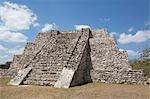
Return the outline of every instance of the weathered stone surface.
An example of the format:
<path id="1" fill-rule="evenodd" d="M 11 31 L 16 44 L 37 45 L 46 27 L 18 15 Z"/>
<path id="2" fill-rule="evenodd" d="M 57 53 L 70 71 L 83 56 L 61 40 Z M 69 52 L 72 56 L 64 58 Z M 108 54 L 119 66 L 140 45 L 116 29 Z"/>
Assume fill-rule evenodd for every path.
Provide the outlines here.
<path id="1" fill-rule="evenodd" d="M 49 86 L 68 88 L 73 86 L 80 85 L 90 82 L 96 82 L 113 83 L 136 84 L 143 84 L 146 80 L 146 76 L 145 78 L 142 70 L 132 70 L 132 69 L 128 62 L 128 56 L 126 52 L 120 52 L 116 45 L 114 39 L 110 37 L 106 29 L 98 29 L 94 30 L 86 29 L 76 31 L 68 32 L 50 31 L 52 32 L 39 33 L 37 37 L 33 43 L 28 43 L 25 49 L 23 54 L 17 57 L 15 56 L 10 69 L 10 75 L 12 72 L 13 78 L 17 74 L 18 70 L 21 70 L 25 68 L 30 68 L 33 70 L 30 72 L 25 74 L 25 76 L 18 82 L 22 82 L 22 84 L 44 85 Z M 16 76 L 17 77 L 20 75 Z"/>
<path id="2" fill-rule="evenodd" d="M 142 70 L 137 70 L 121 71 L 110 71 L 98 70 L 94 70 L 96 71 L 92 71 L 93 75 L 94 75 L 92 79 L 93 79 L 94 82 L 100 82 L 109 83 L 113 83 L 128 84 L 145 84 L 145 83 L 147 79 L 145 78 L 143 74 L 144 74 Z"/>
<path id="3" fill-rule="evenodd" d="M 0 64 L 0 78 L 3 77 L 4 77 L 8 76 L 7 71 L 8 73 L 8 70 L 10 67 L 11 62 L 7 62 L 4 64 Z"/>
<path id="4" fill-rule="evenodd" d="M 90 39 L 91 55 L 91 57 L 93 65 L 92 65 L 95 71 L 96 70 L 131 70 L 131 67 L 128 62 L 128 57 L 126 52 L 120 52 L 116 45 L 116 44 L 113 38 L 111 38 L 108 34 L 107 30 L 105 29 L 95 29 L 97 30 L 92 30 L 92 32 L 93 38 Z"/>
<path id="5" fill-rule="evenodd" d="M 24 78 L 23 84 L 31 84 L 46 85 L 53 86 L 60 77 L 60 75 L 64 67 L 66 67 L 74 70 L 78 69 L 78 65 L 80 65 L 80 60 L 81 62 L 82 55 L 87 44 L 87 42 L 89 38 L 89 30 L 84 30 L 84 31 L 77 33 L 69 33 L 71 34 L 65 33 L 53 33 L 56 31 L 53 31 L 49 33 L 47 33 L 47 37 L 49 34 L 51 38 L 47 38 L 47 39 L 44 45 L 39 52 L 37 52 L 33 59 L 29 62 L 27 63 L 30 63 L 25 66 L 30 67 L 32 68 L 32 72 L 29 73 L 25 79 Z M 36 46 L 36 43 L 35 44 Z"/>
<path id="6" fill-rule="evenodd" d="M 11 62 L 7 61 L 9 62 L 3 63 L 5 64 L 0 64 L 0 69 L 9 69 Z"/>
<path id="7" fill-rule="evenodd" d="M 14 77 L 17 73 L 20 68 L 19 63 L 19 61 L 21 57 L 21 55 L 14 55 L 12 63 L 10 64 L 10 68 L 8 69 L 7 76 Z"/>
<path id="8" fill-rule="evenodd" d="M 8 84 L 11 85 L 19 85 L 30 71 L 31 71 L 31 68 L 29 67 L 21 70 L 19 70 L 18 75 L 13 78 Z"/>
<path id="9" fill-rule="evenodd" d="M 69 70 L 68 68 L 64 67 L 61 73 L 59 78 L 55 84 L 54 87 L 59 88 L 69 88 L 74 74 L 75 72 L 75 70 L 70 70 L 72 69 Z"/>
<path id="10" fill-rule="evenodd" d="M 7 76 L 7 73 L 8 69 L 0 69 L 0 78 L 3 77 Z"/>

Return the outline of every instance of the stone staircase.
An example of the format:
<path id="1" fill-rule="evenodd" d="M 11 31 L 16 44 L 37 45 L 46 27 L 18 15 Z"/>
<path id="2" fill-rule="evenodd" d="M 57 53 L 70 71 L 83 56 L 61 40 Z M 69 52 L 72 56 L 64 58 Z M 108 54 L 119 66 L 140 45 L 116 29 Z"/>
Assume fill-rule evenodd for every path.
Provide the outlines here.
<path id="1" fill-rule="evenodd" d="M 14 77 L 8 84 L 9 85 L 20 85 L 21 84 L 23 80 L 26 76 L 31 70 L 31 68 L 30 67 L 23 69 L 19 70 L 18 74 L 16 74 L 18 75 Z"/>
<path id="2" fill-rule="evenodd" d="M 14 85 L 24 84 L 31 85 L 31 84 L 36 85 L 41 85 L 52 86 L 60 88 L 67 88 L 78 85 L 81 85 L 91 81 L 96 82 L 116 83 L 135 84 L 143 84 L 145 81 L 144 75 L 142 71 L 133 71 L 131 67 L 128 62 L 127 53 L 123 52 L 120 52 L 116 45 L 115 41 L 108 36 L 105 29 L 98 30 L 82 29 L 81 31 L 69 32 L 60 33 L 59 31 L 53 31 L 44 33 L 40 33 L 34 42 L 28 44 L 24 52 L 20 58 L 16 58 L 13 62 L 15 67 L 12 72 L 16 72 L 19 70 L 18 74 L 11 80 L 9 84 Z M 17 69 L 15 68 L 20 67 Z"/>
<path id="3" fill-rule="evenodd" d="M 41 64 L 33 68 L 31 73 L 29 73 L 25 80 L 24 79 L 23 84 L 29 84 L 38 85 L 42 85 L 53 86 L 59 77 L 60 74 L 63 68 L 64 67 L 60 65 L 56 65 L 56 63 L 50 64 L 45 61 L 47 60 L 44 60 L 39 62 L 36 64 Z"/>
<path id="4" fill-rule="evenodd" d="M 70 37 L 67 37 L 63 34 L 59 35 L 54 39 L 53 43 L 47 42 L 46 46 L 43 47 L 40 52 L 36 55 L 35 60 L 34 60 L 27 66 L 32 67 L 32 72 L 29 73 L 25 79 L 24 78 L 23 84 L 43 85 L 50 86 L 54 86 L 55 83 L 58 79 L 62 71 L 64 66 L 66 66 L 67 62 L 68 61 L 74 47 L 71 47 L 77 43 L 77 37 L 71 37 L 68 35 Z M 71 44 L 69 43 L 72 42 Z M 69 41 L 70 40 L 72 41 Z"/>
<path id="5" fill-rule="evenodd" d="M 62 71 L 64 68 L 68 68 L 68 71 L 72 71 L 75 72 L 78 67 L 78 66 L 80 63 L 82 55 L 89 37 L 89 31 L 85 31 L 88 33 L 82 33 L 84 32 L 68 35 L 62 33 L 54 36 L 56 37 L 52 38 L 46 40 L 44 45 L 40 46 L 40 50 L 36 51 L 35 55 L 33 57 L 32 61 L 31 61 L 27 64 L 26 64 L 25 68 L 32 68 L 32 71 L 27 73 L 23 79 L 20 79 L 23 84 L 32 85 L 41 85 L 50 86 L 54 86 L 58 79 L 63 76 L 63 79 L 60 81 L 64 81 L 65 80 L 65 78 L 68 83 L 67 87 L 68 86 L 69 87 L 73 77 L 74 73 L 70 73 L 73 75 L 69 76 L 71 75 L 66 76 L 71 78 L 67 81 L 68 80 L 64 74 L 66 74 L 67 73 L 62 73 Z M 35 45 L 36 47 L 36 44 Z"/>
<path id="6" fill-rule="evenodd" d="M 85 31 L 85 29 L 78 38 L 78 39 L 75 45 L 73 51 L 72 49 L 72 54 L 71 54 L 66 66 L 63 69 L 59 78 L 55 84 L 54 87 L 61 88 L 68 88 L 73 85 L 79 85 L 82 80 L 83 82 L 87 82 L 85 80 L 83 81 L 83 77 L 82 74 L 83 76 L 85 72 L 82 71 L 86 71 L 84 69 L 79 66 L 84 66 L 85 68 L 87 67 L 86 62 L 86 61 L 82 61 L 82 59 L 83 57 L 83 60 L 86 60 L 86 57 L 84 55 L 84 50 L 86 50 L 86 45 L 87 47 L 89 37 L 90 35 L 90 31 L 88 30 Z M 79 71 L 82 72 L 78 74 L 75 72 L 77 72 Z M 87 74 L 86 76 L 88 76 Z M 84 70 L 81 70 L 82 69 Z"/>

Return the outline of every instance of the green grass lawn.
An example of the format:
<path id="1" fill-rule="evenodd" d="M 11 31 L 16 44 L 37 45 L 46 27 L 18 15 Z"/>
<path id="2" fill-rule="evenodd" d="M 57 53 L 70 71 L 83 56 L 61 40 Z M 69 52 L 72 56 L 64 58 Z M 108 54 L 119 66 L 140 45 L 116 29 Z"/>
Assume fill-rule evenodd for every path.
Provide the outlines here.
<path id="1" fill-rule="evenodd" d="M 45 86 L 34 86 L 28 85 L 12 86 L 8 86 L 6 83 L 11 79 L 7 78 L 1 78 L 0 81 L 0 99 L 150 99 L 150 87 L 147 85 L 131 85 L 113 84 L 95 83 L 90 83 L 85 85 L 74 87 L 67 89 L 59 88 L 61 89 Z"/>

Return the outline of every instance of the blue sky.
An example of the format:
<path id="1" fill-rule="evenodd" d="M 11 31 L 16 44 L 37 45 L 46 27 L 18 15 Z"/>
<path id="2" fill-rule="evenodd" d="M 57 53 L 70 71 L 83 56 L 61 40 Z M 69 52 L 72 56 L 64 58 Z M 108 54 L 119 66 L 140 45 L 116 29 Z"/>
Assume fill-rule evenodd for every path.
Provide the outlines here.
<path id="1" fill-rule="evenodd" d="M 115 35 L 118 40 L 118 46 L 120 49 L 124 49 L 128 51 L 130 60 L 131 59 L 137 58 L 137 52 L 143 49 L 150 38 L 150 0 L 6 0 L 0 0 L 0 4 L 1 8 L 5 8 L 11 13 L 11 9 L 7 6 L 13 7 L 17 7 L 13 5 L 19 5 L 20 8 L 16 8 L 18 11 L 24 11 L 19 9 L 25 9 L 26 13 L 24 13 L 30 16 L 25 18 L 29 18 L 31 22 L 26 21 L 26 25 L 22 28 L 16 25 L 20 25 L 19 22 L 24 20 L 19 20 L 18 24 L 17 23 L 11 26 L 5 23 L 13 22 L 15 23 L 14 19 L 13 19 L 6 14 L 1 10 L 0 15 L 0 51 L 0 63 L 6 62 L 7 58 L 12 59 L 13 54 L 21 53 L 27 41 L 33 41 L 37 34 L 39 32 L 47 25 L 48 29 L 56 27 L 61 31 L 66 30 L 71 30 L 75 29 L 74 25 L 78 25 L 82 24 L 90 26 L 92 28 L 107 28 L 109 32 Z M 5 38 L 3 33 L 8 32 L 6 34 L 12 35 L 15 36 L 17 32 L 21 33 L 16 35 L 20 35 L 23 41 L 18 42 L 11 39 L 11 40 Z M 11 15 L 19 19 L 19 17 L 13 13 L 9 15 Z M 25 4 L 26 8 L 22 7 Z M 33 21 L 32 20 L 33 18 L 37 18 Z M 18 28 L 11 28 L 15 26 Z M 3 51 L 6 50 L 10 52 Z"/>

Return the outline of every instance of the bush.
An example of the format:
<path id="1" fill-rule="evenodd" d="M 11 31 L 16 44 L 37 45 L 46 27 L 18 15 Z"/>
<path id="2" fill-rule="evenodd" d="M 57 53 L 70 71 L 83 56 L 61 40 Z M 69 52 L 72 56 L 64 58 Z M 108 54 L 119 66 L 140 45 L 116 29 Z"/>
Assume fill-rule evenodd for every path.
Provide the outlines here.
<path id="1" fill-rule="evenodd" d="M 144 71 L 145 76 L 146 76 L 150 78 L 150 59 L 146 60 L 138 60 L 130 61 L 130 65 L 131 65 L 133 69 L 143 69 Z"/>

